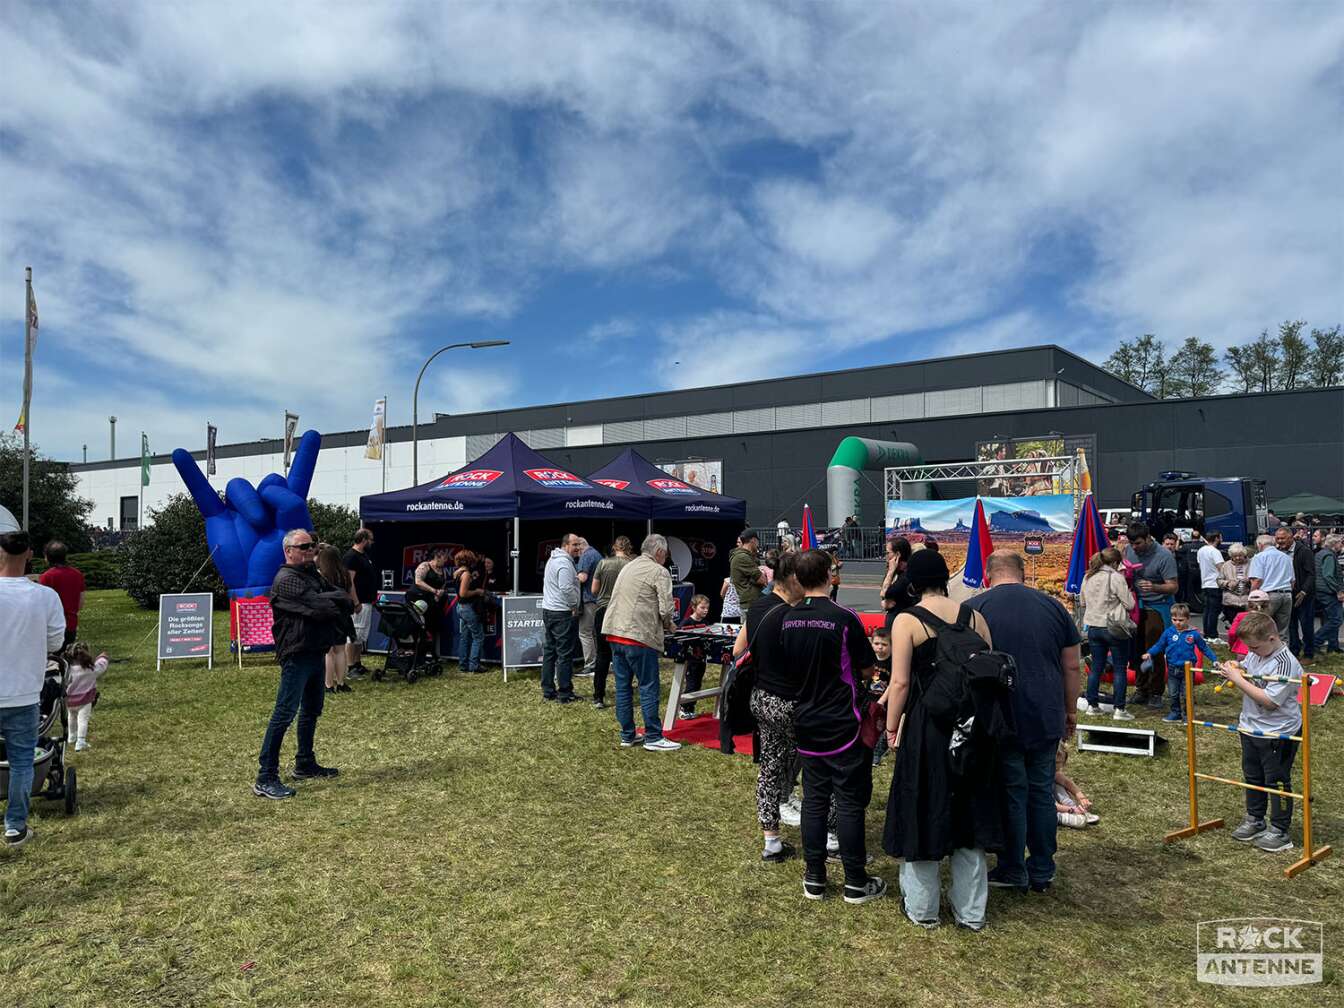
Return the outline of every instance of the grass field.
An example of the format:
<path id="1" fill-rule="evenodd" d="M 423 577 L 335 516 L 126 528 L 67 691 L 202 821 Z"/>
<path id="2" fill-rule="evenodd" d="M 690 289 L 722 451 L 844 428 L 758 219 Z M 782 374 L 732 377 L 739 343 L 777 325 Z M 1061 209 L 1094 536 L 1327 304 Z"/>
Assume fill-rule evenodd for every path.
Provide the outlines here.
<path id="1" fill-rule="evenodd" d="M 244 670 L 179 662 L 154 672 L 152 639 L 144 641 L 134 660 L 112 666 L 92 725 L 90 751 L 77 756 L 83 807 L 72 819 L 44 800 L 34 802 L 37 842 L 0 860 L 0 1007 L 162 1006 L 675 1005 L 688 1006 L 1031 1005 L 1343 1005 L 1344 908 L 1344 702 L 1336 700 L 1314 719 L 1318 843 L 1335 843 L 1337 855 L 1292 881 L 1281 874 L 1293 857 L 1247 850 L 1220 831 L 1170 846 L 1160 839 L 1186 817 L 1183 735 L 1158 760 L 1076 753 L 1070 769 L 1097 803 L 1103 822 L 1087 832 L 1061 831 L 1058 882 L 1048 895 L 991 894 L 989 929 L 977 936 L 948 926 L 927 934 L 906 923 L 894 898 L 863 907 L 801 898 L 801 863 L 761 866 L 750 760 L 695 748 L 666 755 L 619 749 L 611 712 L 541 703 L 534 673 L 503 684 L 497 674 L 358 686 L 330 700 L 318 731 L 318 756 L 343 770 L 335 782 L 301 783 L 295 800 L 271 804 L 249 794 L 278 670 L 264 658 L 249 659 Z M 1195 925 L 1201 919 L 1259 915 L 1326 921 L 1326 980 L 1318 986 L 1269 992 L 1202 985 L 1195 981 Z M 118 657 L 129 655 L 155 622 L 117 591 L 90 594 L 80 634 Z M 1236 739 L 1205 731 L 1200 756 L 1211 772 L 1240 776 Z M 1204 814 L 1239 820 L 1241 792 L 1209 784 L 1201 789 Z M 877 774 L 868 823 L 871 848 L 878 851 L 891 759 Z M 1236 702 L 1204 687 L 1198 705 L 1218 721 L 1234 717 Z M 898 865 L 880 854 L 873 868 L 895 885 Z"/>

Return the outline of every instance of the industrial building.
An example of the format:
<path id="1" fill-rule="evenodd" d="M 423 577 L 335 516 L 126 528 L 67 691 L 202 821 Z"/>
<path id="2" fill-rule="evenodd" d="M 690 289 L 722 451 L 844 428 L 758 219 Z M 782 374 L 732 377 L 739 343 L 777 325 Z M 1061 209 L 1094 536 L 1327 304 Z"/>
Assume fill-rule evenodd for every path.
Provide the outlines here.
<path id="1" fill-rule="evenodd" d="M 1265 478 L 1270 500 L 1304 492 L 1344 498 L 1344 387 L 1159 401 L 1059 346 L 1043 346 L 682 390 L 456 415 L 439 414 L 419 427 L 419 481 L 441 477 L 481 455 L 505 433 L 512 431 L 559 466 L 585 477 L 631 446 L 656 463 L 692 463 L 719 483 L 713 489 L 746 499 L 751 524 L 797 521 L 803 502 L 825 505 L 825 470 L 840 441 L 848 435 L 914 444 L 925 461 L 973 460 L 982 442 L 1048 436 L 1087 442 L 1094 487 L 1103 506 L 1124 506 L 1135 489 L 1168 470 Z M 385 464 L 364 458 L 367 430 L 324 433 L 311 497 L 357 508 L 360 496 L 412 485 L 410 427 L 388 429 Z M 83 495 L 95 501 L 94 522 L 120 529 L 134 528 L 140 499 L 139 458 L 71 465 Z M 282 444 L 278 439 L 218 446 L 216 487 L 239 475 L 253 481 L 283 466 Z M 154 456 L 151 481 L 144 498 L 147 513 L 182 486 L 167 454 Z M 873 473 L 860 507 L 860 525 L 880 525 L 883 513 L 880 473 Z M 198 444 L 185 443 L 203 461 L 204 420 Z M 427 387 L 422 399 L 432 408 L 433 392 Z"/>

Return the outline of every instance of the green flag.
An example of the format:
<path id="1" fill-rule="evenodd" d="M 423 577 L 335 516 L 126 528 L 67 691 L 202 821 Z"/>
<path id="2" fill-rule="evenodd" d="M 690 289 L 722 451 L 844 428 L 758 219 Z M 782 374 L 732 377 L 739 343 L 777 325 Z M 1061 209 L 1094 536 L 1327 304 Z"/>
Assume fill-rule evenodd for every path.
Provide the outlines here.
<path id="1" fill-rule="evenodd" d="M 149 443 L 146 433 L 142 432 L 141 455 L 141 481 L 142 487 L 150 485 L 151 460 Z"/>

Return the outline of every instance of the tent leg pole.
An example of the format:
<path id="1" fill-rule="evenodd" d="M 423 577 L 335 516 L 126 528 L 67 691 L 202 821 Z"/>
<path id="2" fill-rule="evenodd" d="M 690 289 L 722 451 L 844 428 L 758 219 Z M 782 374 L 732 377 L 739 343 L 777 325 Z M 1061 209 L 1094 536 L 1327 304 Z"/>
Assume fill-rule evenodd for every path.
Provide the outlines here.
<path id="1" fill-rule="evenodd" d="M 513 572 L 513 594 L 520 594 L 520 554 L 521 550 L 520 531 L 520 518 L 515 515 L 513 526 L 513 542 L 512 546 Z"/>
<path id="2" fill-rule="evenodd" d="M 646 531 L 646 535 L 653 535 L 653 522 L 651 518 L 647 522 Z"/>

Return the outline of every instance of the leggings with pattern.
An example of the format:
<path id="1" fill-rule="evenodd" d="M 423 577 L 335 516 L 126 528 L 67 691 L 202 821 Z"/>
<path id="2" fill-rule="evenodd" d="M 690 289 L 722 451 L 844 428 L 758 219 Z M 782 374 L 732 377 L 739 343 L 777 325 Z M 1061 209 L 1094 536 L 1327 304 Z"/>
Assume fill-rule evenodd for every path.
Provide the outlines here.
<path id="1" fill-rule="evenodd" d="M 757 788 L 758 817 L 763 831 L 773 833 L 778 831 L 780 826 L 779 806 L 786 800 L 791 789 L 791 772 L 796 753 L 793 719 L 796 702 L 763 690 L 757 689 L 751 693 L 750 708 L 758 723 L 761 746 Z"/>

